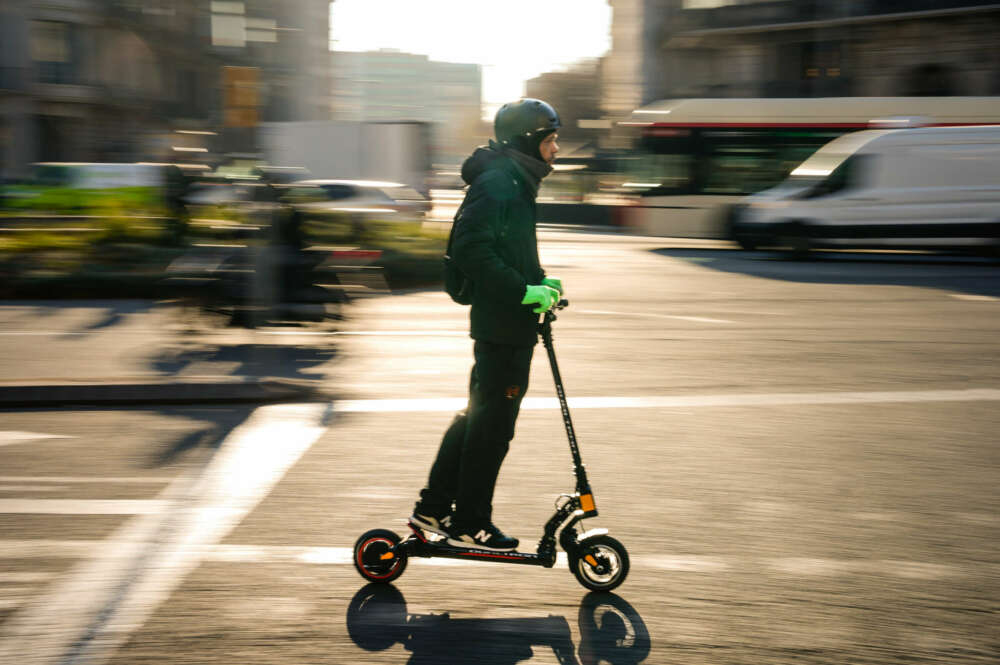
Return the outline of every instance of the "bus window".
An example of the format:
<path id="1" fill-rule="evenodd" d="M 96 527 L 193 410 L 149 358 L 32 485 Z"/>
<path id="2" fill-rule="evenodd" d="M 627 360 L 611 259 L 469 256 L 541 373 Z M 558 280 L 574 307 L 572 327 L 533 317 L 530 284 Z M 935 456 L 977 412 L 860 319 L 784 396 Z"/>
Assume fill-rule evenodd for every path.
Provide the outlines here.
<path id="1" fill-rule="evenodd" d="M 685 191 L 690 188 L 693 178 L 692 169 L 694 162 L 694 156 L 688 153 L 666 153 L 640 152 L 635 159 L 623 160 L 627 179 L 627 185 L 637 189 L 666 191 Z"/>
<path id="2" fill-rule="evenodd" d="M 840 133 L 834 132 L 779 131 L 767 130 L 707 131 L 703 133 L 703 176 L 700 180 L 700 193 L 711 194 L 740 195 L 752 194 L 777 185 L 785 179 L 793 169 L 829 140 Z"/>
<path id="3" fill-rule="evenodd" d="M 771 167 L 774 160 L 773 151 L 752 147 L 716 146 L 708 155 L 707 171 L 702 194 L 746 194 L 758 191 L 774 184 L 774 180 Z"/>

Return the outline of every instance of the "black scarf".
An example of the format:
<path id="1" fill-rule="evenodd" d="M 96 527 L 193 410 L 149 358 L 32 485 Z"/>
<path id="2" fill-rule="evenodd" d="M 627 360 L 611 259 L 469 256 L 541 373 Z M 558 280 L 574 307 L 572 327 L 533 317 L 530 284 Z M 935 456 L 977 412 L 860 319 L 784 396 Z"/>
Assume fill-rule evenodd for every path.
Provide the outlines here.
<path id="1" fill-rule="evenodd" d="M 490 148 L 499 152 L 510 159 L 529 186 L 533 198 L 537 195 L 538 189 L 542 179 L 552 172 L 552 167 L 548 164 L 508 146 L 502 146 L 490 140 Z"/>

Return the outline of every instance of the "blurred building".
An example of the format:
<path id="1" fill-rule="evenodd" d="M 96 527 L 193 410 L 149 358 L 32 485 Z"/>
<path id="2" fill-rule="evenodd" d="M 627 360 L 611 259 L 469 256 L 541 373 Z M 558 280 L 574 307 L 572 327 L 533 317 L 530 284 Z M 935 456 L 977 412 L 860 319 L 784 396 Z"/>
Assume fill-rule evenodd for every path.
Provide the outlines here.
<path id="1" fill-rule="evenodd" d="M 658 83 L 662 66 L 660 52 L 660 43 L 664 22 L 669 16 L 672 5 L 676 4 L 676 0 L 607 0 L 612 9 L 611 48 L 603 59 L 601 89 L 603 111 L 610 117 L 623 117 L 649 100 L 661 86 Z"/>
<path id="2" fill-rule="evenodd" d="M 331 116 L 329 43 L 330 37 L 330 0 L 246 0 L 234 2 L 213 0 L 209 3 L 212 13 L 212 50 L 219 54 L 227 65 L 258 68 L 260 119 L 266 121 L 328 120 Z"/>
<path id="3" fill-rule="evenodd" d="M 1000 50 L 995 47 L 1000 21 L 1000 4 L 983 0 L 614 0 L 613 47 L 604 85 L 605 108 L 616 115 L 656 99 L 694 97 L 903 96 L 912 95 L 1000 95 Z"/>
<path id="4" fill-rule="evenodd" d="M 484 131 L 481 118 L 482 74 L 480 65 L 431 61 L 427 56 L 391 50 L 352 52 L 336 51 L 332 52 L 332 106 L 334 119 L 349 121 L 408 121 L 429 122 L 432 127 L 432 151 L 435 162 L 458 163 L 482 140 Z"/>
<path id="5" fill-rule="evenodd" d="M 253 69 L 254 114 L 244 114 L 242 124 L 251 125 L 259 120 L 318 119 L 329 117 L 329 0 L 248 0 L 239 2 L 206 0 L 6 0 L 0 6 L 0 172 L 6 177 L 25 175 L 32 161 L 199 161 L 236 146 L 218 144 L 219 132 L 227 124 L 223 80 L 227 65 Z M 237 136 L 244 146 L 253 136 Z"/>
<path id="6" fill-rule="evenodd" d="M 564 71 L 547 72 L 525 82 L 525 96 L 542 99 L 552 104 L 559 112 L 563 127 L 559 131 L 562 155 L 566 156 L 579 147 L 594 143 L 605 126 L 597 121 L 603 116 L 601 108 L 601 84 L 602 60 L 594 59 L 580 62 Z"/>

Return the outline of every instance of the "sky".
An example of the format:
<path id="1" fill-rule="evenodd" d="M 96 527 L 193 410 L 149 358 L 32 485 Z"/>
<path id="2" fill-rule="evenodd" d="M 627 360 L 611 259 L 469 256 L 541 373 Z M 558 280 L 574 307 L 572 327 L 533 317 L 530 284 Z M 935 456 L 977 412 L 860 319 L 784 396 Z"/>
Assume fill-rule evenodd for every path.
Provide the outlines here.
<path id="1" fill-rule="evenodd" d="M 405 52 L 426 55 L 437 61 L 482 64 L 484 115 L 489 117 L 500 104 L 523 96 L 523 82 L 544 72 L 561 69 L 580 59 L 601 57 L 610 49 L 611 10 L 605 0 L 335 0 L 331 6 L 331 46 L 332 50 L 361 51 L 391 48 Z"/>

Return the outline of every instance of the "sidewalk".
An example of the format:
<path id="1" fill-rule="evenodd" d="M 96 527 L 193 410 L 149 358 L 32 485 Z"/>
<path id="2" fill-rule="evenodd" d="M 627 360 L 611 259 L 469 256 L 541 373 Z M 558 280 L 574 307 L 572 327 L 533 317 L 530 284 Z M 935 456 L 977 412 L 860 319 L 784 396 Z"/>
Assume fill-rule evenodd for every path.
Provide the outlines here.
<path id="1" fill-rule="evenodd" d="M 40 301 L 0 301 L 0 408 L 4 408 L 297 401 L 329 399 L 334 385 L 332 370 L 337 359 L 333 335 L 319 334 L 313 327 L 253 330 L 212 326 L 191 330 L 177 310 L 144 300 Z"/>

